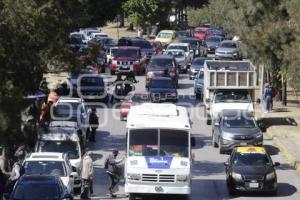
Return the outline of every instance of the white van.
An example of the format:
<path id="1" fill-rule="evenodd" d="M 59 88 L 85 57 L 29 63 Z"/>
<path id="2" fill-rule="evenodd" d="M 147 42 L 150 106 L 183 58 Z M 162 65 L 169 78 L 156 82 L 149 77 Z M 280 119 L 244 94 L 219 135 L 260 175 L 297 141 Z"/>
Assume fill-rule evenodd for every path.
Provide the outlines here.
<path id="1" fill-rule="evenodd" d="M 135 199 L 136 196 L 143 194 L 176 194 L 188 197 L 191 191 L 191 163 L 192 159 L 191 152 L 191 147 L 192 143 L 190 129 L 191 129 L 190 120 L 186 108 L 172 104 L 166 104 L 144 103 L 144 104 L 133 106 L 130 111 L 127 120 L 127 143 L 125 169 L 125 192 L 129 194 L 130 199 Z"/>

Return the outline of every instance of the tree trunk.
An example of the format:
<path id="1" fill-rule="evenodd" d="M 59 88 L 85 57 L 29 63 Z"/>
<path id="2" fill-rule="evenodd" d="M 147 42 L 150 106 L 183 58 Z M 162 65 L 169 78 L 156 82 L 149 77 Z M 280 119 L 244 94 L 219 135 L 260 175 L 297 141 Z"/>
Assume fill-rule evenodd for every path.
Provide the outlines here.
<path id="1" fill-rule="evenodd" d="M 284 77 L 282 77 L 282 96 L 281 94 L 282 98 L 282 105 L 285 106 L 287 105 L 287 85 L 286 81 Z"/>
<path id="2" fill-rule="evenodd" d="M 120 16 L 120 23 L 119 27 L 122 28 L 120 27 L 124 27 L 125 23 L 125 15 L 123 11 Z"/>

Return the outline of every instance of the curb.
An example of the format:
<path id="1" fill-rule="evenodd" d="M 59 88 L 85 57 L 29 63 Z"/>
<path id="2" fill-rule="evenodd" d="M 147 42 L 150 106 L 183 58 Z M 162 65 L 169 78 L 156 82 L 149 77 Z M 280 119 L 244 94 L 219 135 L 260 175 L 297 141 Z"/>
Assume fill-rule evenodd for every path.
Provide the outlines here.
<path id="1" fill-rule="evenodd" d="M 291 166 L 295 169 L 298 176 L 300 176 L 300 161 L 297 160 L 293 154 L 287 147 L 284 143 L 280 138 L 281 137 L 275 136 L 277 135 L 270 132 L 269 129 L 266 132 L 266 136 L 270 137 L 273 141 L 276 147 L 278 147 L 283 154 L 286 158 Z"/>

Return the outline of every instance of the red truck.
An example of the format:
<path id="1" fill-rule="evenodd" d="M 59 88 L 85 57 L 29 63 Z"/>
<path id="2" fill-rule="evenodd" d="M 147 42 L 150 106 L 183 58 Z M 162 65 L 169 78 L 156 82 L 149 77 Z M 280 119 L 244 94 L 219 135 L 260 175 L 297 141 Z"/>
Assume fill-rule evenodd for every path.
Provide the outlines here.
<path id="1" fill-rule="evenodd" d="M 114 57 L 110 65 L 111 75 L 113 75 L 117 72 L 118 73 L 128 73 L 132 71 L 136 74 L 140 74 L 144 73 L 146 64 L 146 57 L 142 57 L 140 47 L 124 46 L 118 48 Z"/>
<path id="2" fill-rule="evenodd" d="M 207 36 L 208 38 L 209 32 L 209 28 L 205 26 L 204 27 L 200 26 L 202 27 L 198 27 L 194 29 L 193 33 L 193 37 L 194 37 L 200 40 L 201 41 L 203 41 Z"/>

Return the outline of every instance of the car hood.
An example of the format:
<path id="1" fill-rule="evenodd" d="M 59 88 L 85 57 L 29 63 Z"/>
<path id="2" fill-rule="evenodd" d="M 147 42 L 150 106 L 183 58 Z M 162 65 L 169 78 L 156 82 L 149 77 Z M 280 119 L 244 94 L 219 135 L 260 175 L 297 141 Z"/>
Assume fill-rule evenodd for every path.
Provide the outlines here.
<path id="1" fill-rule="evenodd" d="M 230 128 L 224 127 L 222 128 L 224 132 L 233 133 L 239 135 L 255 135 L 260 133 L 261 132 L 259 128 L 256 127 L 252 128 Z"/>
<path id="2" fill-rule="evenodd" d="M 230 52 L 235 53 L 233 52 L 237 52 L 237 49 L 235 48 L 227 48 L 219 47 L 219 49 L 218 47 L 216 51 Z"/>
<path id="3" fill-rule="evenodd" d="M 120 61 L 134 61 L 138 59 L 135 57 L 115 57 L 115 60 Z"/>
<path id="4" fill-rule="evenodd" d="M 218 116 L 218 112 L 219 114 L 222 110 L 233 109 L 246 110 L 250 112 L 252 112 L 254 111 L 253 107 L 253 103 L 252 102 L 242 103 L 234 102 L 232 103 L 216 103 L 211 106 L 211 110 L 212 110 L 214 116 Z"/>
<path id="5" fill-rule="evenodd" d="M 151 88 L 149 89 L 150 93 L 172 93 L 176 92 L 176 89 L 172 88 Z"/>
<path id="6" fill-rule="evenodd" d="M 246 175 L 257 175 L 264 176 L 264 175 L 273 171 L 272 168 L 273 167 L 267 166 L 233 166 L 232 171 L 239 174 Z"/>
<path id="7" fill-rule="evenodd" d="M 80 86 L 80 90 L 83 91 L 98 91 L 103 92 L 104 91 L 104 87 L 102 86 Z"/>

